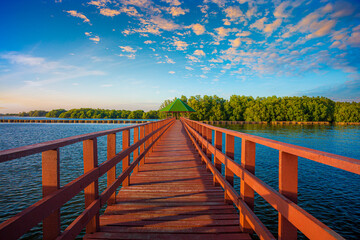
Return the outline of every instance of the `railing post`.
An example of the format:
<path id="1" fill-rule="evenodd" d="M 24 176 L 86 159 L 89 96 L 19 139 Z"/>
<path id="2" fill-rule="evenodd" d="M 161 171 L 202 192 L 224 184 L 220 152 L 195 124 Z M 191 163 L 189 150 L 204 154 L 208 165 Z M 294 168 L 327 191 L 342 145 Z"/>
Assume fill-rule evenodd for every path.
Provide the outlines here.
<path id="1" fill-rule="evenodd" d="M 235 140 L 234 136 L 227 134 L 226 133 L 225 142 L 225 149 L 226 155 L 230 158 L 234 160 L 234 146 Z M 234 174 L 228 167 L 227 160 L 225 160 L 225 178 L 230 184 L 230 185 L 234 186 Z M 226 191 L 225 192 L 225 202 L 232 203 Z"/>
<path id="2" fill-rule="evenodd" d="M 45 197 L 52 193 L 56 191 L 60 188 L 60 168 L 59 161 L 60 163 L 59 149 L 55 149 L 53 150 L 49 150 L 42 153 L 42 187 L 43 197 Z M 50 239 L 55 239 L 60 233 L 60 211 L 59 209 L 53 212 L 53 213 L 43 220 L 43 239 L 47 240 Z"/>
<path id="3" fill-rule="evenodd" d="M 98 167 L 97 141 L 96 137 L 95 139 L 91 139 L 83 141 L 83 147 L 84 169 L 84 173 L 85 173 L 97 167 Z M 87 208 L 91 203 L 97 199 L 99 195 L 98 188 L 98 179 L 95 179 L 94 182 L 89 185 L 84 189 L 85 199 L 85 208 Z M 86 227 L 86 233 L 92 233 L 96 232 L 99 228 L 99 213 L 97 213 L 89 222 Z"/>
<path id="4" fill-rule="evenodd" d="M 222 132 L 218 131 L 215 130 L 215 134 L 214 143 L 215 148 L 219 150 L 220 151 L 222 151 Z M 215 152 L 214 159 L 214 165 L 217 170 L 221 173 L 221 167 L 222 169 L 221 162 L 216 156 L 216 153 Z M 220 184 L 216 181 L 215 174 L 214 176 L 214 185 L 218 185 Z"/>
<path id="5" fill-rule="evenodd" d="M 298 156 L 294 155 L 281 151 L 279 153 L 279 192 L 286 197 L 295 203 L 297 203 L 298 181 Z M 279 213 L 278 216 L 278 239 L 283 240 L 288 240 L 297 239 L 297 230 L 284 216 Z"/>
<path id="6" fill-rule="evenodd" d="M 107 137 L 107 158 L 108 160 L 116 156 L 116 134 L 108 134 Z M 107 173 L 107 187 L 109 187 L 116 179 L 116 164 L 114 167 L 110 169 Z M 110 197 L 108 201 L 107 200 L 108 205 L 111 205 L 116 203 L 116 192 L 114 192 Z"/>
<path id="7" fill-rule="evenodd" d="M 130 130 L 125 130 L 123 131 L 122 132 L 122 146 L 123 144 L 122 150 L 123 150 L 127 149 L 130 145 Z M 123 172 L 129 167 L 130 163 L 130 157 L 128 154 L 122 161 L 122 170 Z M 129 186 L 130 184 L 130 176 L 129 176 L 125 178 L 122 184 L 122 186 Z"/>
<path id="8" fill-rule="evenodd" d="M 241 159 L 241 163 L 242 167 L 246 169 L 250 172 L 254 174 L 255 172 L 255 162 L 256 144 L 253 142 L 243 139 L 242 140 Z M 250 208 L 252 211 L 254 208 L 254 191 L 249 185 L 244 182 L 244 180 L 241 180 L 240 195 L 241 197 L 246 203 Z M 240 214 L 240 226 L 242 231 L 252 233 L 252 229 L 249 223 L 246 221 L 245 216 L 241 211 Z"/>
<path id="9" fill-rule="evenodd" d="M 212 130 L 211 128 L 207 128 L 207 133 L 206 131 L 207 138 L 206 138 L 209 143 L 209 145 L 212 145 Z M 207 152 L 206 152 L 208 157 L 210 160 L 211 161 L 212 154 L 211 153 L 207 145 L 206 150 L 207 148 Z"/>
<path id="10" fill-rule="evenodd" d="M 139 129 L 140 128 L 136 127 L 134 129 L 134 144 L 138 142 L 139 140 Z M 139 148 L 136 148 L 133 153 L 133 161 L 135 161 L 139 155 Z M 139 168 L 139 162 L 136 167 L 135 167 L 133 171 L 134 171 L 134 173 L 138 172 Z"/>
<path id="11" fill-rule="evenodd" d="M 145 126 L 140 126 L 140 139 L 143 139 L 145 136 Z M 140 153 L 141 155 L 144 151 L 144 149 L 145 143 L 144 143 L 140 145 Z M 140 165 L 144 164 L 145 156 L 141 159 L 140 164 Z"/>
<path id="12" fill-rule="evenodd" d="M 145 124 L 145 136 L 148 136 L 150 132 L 150 127 L 149 125 L 151 124 L 147 124 L 146 126 Z M 145 141 L 145 150 L 150 144 L 150 139 L 149 139 Z M 150 151 L 148 151 L 145 156 L 148 157 L 150 153 Z"/>

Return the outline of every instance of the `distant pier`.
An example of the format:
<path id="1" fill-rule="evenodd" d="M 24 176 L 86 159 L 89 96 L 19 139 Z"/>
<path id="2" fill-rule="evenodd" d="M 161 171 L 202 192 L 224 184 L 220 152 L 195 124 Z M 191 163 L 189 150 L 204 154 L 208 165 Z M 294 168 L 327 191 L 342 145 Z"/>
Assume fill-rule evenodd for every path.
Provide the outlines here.
<path id="1" fill-rule="evenodd" d="M 100 120 L 80 119 L 61 119 L 57 120 L 52 119 L 47 120 L 29 119 L 0 119 L 0 123 L 89 123 L 108 124 L 113 124 L 134 123 L 140 123 L 151 122 L 147 120 L 127 120 L 123 119 L 115 120 L 102 119 Z"/>

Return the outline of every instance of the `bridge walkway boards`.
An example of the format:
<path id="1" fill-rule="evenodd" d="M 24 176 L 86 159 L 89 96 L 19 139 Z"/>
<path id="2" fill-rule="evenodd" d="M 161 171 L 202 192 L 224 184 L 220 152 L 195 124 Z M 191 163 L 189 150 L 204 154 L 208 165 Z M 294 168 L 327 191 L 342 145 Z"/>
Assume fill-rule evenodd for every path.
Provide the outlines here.
<path id="1" fill-rule="evenodd" d="M 154 149 L 146 159 L 145 164 L 140 166 L 140 170 L 130 177 L 130 186 L 122 187 L 117 196 L 117 203 L 107 207 L 105 212 L 100 218 L 100 232 L 85 235 L 85 239 L 208 239 L 251 239 L 249 235 L 240 231 L 239 226 L 239 217 L 234 207 L 224 203 L 224 193 L 221 187 L 213 186 L 213 178 L 211 173 L 206 171 L 206 166 L 201 164 L 201 160 L 186 133 L 186 132 L 179 120 L 166 132 Z"/>

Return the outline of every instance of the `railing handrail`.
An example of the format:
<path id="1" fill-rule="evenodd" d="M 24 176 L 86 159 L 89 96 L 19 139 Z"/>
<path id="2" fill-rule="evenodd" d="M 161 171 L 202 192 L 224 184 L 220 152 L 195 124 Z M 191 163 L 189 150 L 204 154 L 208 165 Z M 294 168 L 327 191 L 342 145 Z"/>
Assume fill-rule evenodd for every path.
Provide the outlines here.
<path id="1" fill-rule="evenodd" d="M 206 144 L 206 148 L 228 168 L 237 176 L 247 184 L 269 203 L 276 210 L 283 215 L 287 215 L 287 212 L 292 212 L 297 217 L 287 216 L 290 222 L 307 236 L 311 236 L 314 232 L 313 229 L 316 229 L 316 234 L 321 234 L 328 239 L 343 239 L 341 236 L 293 202 L 265 183 L 260 179 L 243 167 L 227 156 L 221 151 L 217 149 L 198 133 L 193 129 L 190 130 L 202 144 Z M 225 180 L 221 173 L 217 171 L 218 173 L 216 177 L 220 179 L 220 182 L 225 191 L 229 191 L 231 196 L 233 194 L 232 200 L 236 206 L 240 209 L 243 200 L 237 198 L 238 194 L 234 189 L 224 185 L 221 181 Z M 258 222 L 259 220 L 253 217 L 254 219 L 254 225 L 258 224 L 258 229 L 263 231 L 257 234 L 265 239 L 272 239 L 270 235 L 266 235 L 265 226 L 261 227 L 262 225 Z M 216 169 L 204 153 L 202 156 L 214 170 L 210 169 L 214 173 Z M 300 218 L 304 221 L 296 221 Z M 253 215 L 251 211 L 247 213 Z M 307 223 L 305 227 L 304 220 Z M 190 126 L 186 123 L 187 127 Z"/>
<path id="2" fill-rule="evenodd" d="M 115 167 L 118 163 L 140 147 L 140 154 L 133 160 L 132 164 L 125 168 L 120 176 L 114 179 L 103 192 L 86 207 L 85 211 L 78 216 L 66 229 L 62 234 L 58 236 L 58 239 L 64 239 L 75 238 L 91 219 L 95 217 L 99 210 L 107 201 L 125 179 L 129 177 L 131 172 L 150 150 L 155 143 L 172 124 L 175 119 L 167 119 L 162 121 L 152 122 L 148 124 L 161 123 L 165 123 L 155 128 L 151 125 L 141 138 L 136 141 L 131 145 L 107 160 L 83 174 L 57 190 L 45 196 L 37 202 L 16 215 L 5 221 L 0 224 L 0 238 L 15 239 L 23 235 L 30 229 L 59 209 L 67 202 L 80 192 L 88 187 L 111 169 Z M 31 152 L 25 152 L 28 155 L 51 150 L 81 141 L 92 140 L 101 136 L 113 134 L 122 131 L 147 125 L 147 123 L 132 126 L 103 131 L 89 134 L 85 134 L 59 140 L 55 146 L 53 141 L 47 142 L 42 146 L 36 146 L 35 151 Z M 142 151 L 140 146 L 146 144 Z M 20 150 L 18 154 L 24 152 L 24 150 Z M 34 145 L 30 145 L 29 150 Z M 12 153 L 12 157 L 17 156 Z"/>
<path id="3" fill-rule="evenodd" d="M 235 131 L 234 130 L 226 129 L 199 122 L 196 121 L 197 125 L 198 124 L 206 127 L 210 129 L 234 136 L 242 139 L 247 140 L 281 151 L 285 152 L 317 162 L 330 166 L 337 168 L 360 175 L 360 160 L 352 158 L 312 149 L 278 141 L 248 134 Z M 195 122 L 195 121 L 189 119 L 183 118 L 188 121 Z"/>
<path id="4" fill-rule="evenodd" d="M 101 131 L 84 134 L 63 138 L 30 145 L 23 146 L 15 148 L 0 151 L 0 163 L 35 154 L 69 145 L 86 140 L 108 135 L 110 134 L 117 133 L 122 131 L 127 130 L 154 123 L 155 122 L 161 122 L 159 121 L 150 122 L 139 124 L 118 128 Z"/>

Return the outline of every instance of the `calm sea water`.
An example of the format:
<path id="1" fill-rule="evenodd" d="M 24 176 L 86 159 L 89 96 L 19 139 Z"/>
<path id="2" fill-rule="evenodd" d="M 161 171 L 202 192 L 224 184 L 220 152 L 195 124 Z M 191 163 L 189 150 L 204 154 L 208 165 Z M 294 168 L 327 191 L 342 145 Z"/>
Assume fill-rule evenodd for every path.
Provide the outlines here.
<path id="1" fill-rule="evenodd" d="M 347 239 L 360 239 L 360 176 L 355 174 L 351 173 L 302 158 L 299 158 L 298 169 L 298 205 L 331 228 Z M 222 127 L 242 132 L 310 148 L 357 159 L 360 159 L 360 126 L 333 126 L 311 125 L 288 125 L 282 126 L 257 124 L 255 125 L 219 125 Z M 258 144 L 256 146 L 256 167 L 255 174 L 263 181 L 278 191 L 278 151 L 272 149 Z M 266 201 L 256 194 L 255 197 L 255 212 L 260 219 L 269 229 L 277 237 L 277 212 Z M 235 143 L 235 161 L 241 163 L 241 139 L 236 138 Z M 239 190 L 239 178 L 235 178 L 235 188 Z M 299 234 L 299 239 L 306 239 L 303 235 Z"/>
<path id="2" fill-rule="evenodd" d="M 314 216 L 347 239 L 359 239 L 360 233 L 360 176 L 307 160 L 299 158 L 299 205 Z M 360 159 L 360 126 L 303 126 L 297 125 L 289 126 L 253 125 L 231 125 L 231 129 L 302 146 L 354 158 Z M 41 154 L 27 157 L 0 164 L 0 222 L 4 221 L 37 201 L 41 199 Z M 22 146 L 76 135 L 126 126 L 130 124 L 43 124 L 21 123 L 10 124 L 4 123 L 0 125 L 0 150 Z M 278 189 L 278 152 L 269 148 L 257 144 L 256 163 L 256 175 L 273 188 Z M 82 144 L 78 143 L 60 149 L 61 187 L 83 173 Z M 260 197 L 256 195 L 255 206 L 255 212 L 276 237 L 277 234 L 277 213 Z M 84 197 L 82 192 L 61 208 L 61 218 L 63 231 L 84 209 Z M 100 137 L 98 141 L 99 164 L 106 160 L 106 137 Z M 41 239 L 41 223 L 24 236 L 25 239 Z M 240 162 L 240 156 L 241 140 L 236 139 L 235 161 Z M 104 191 L 106 184 L 106 175 L 99 180 L 100 191 Z M 117 152 L 121 151 L 121 134 L 117 134 Z M 239 190 L 239 179 L 235 178 L 235 187 Z M 121 170 L 121 164 L 118 164 L 118 175 Z"/>

